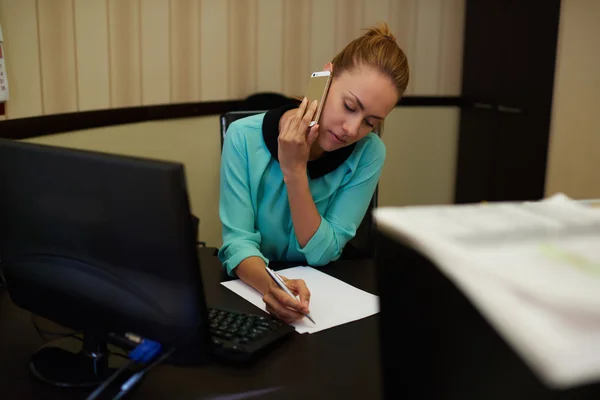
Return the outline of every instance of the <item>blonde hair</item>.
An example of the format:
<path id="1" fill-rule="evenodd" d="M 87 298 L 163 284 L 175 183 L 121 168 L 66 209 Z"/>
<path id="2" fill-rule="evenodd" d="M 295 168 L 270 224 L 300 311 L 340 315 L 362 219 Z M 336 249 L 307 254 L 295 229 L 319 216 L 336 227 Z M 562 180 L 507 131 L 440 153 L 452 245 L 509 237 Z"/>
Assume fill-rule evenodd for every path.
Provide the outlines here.
<path id="1" fill-rule="evenodd" d="M 369 66 L 377 69 L 391 79 L 397 89 L 399 97 L 403 95 L 407 87 L 409 80 L 409 67 L 406 55 L 396 42 L 396 38 L 391 32 L 387 23 L 383 22 L 375 26 L 368 28 L 366 32 L 361 36 L 347 44 L 343 50 L 335 56 L 332 61 L 333 65 L 333 75 L 339 75 L 345 71 L 354 69 L 361 66 Z"/>

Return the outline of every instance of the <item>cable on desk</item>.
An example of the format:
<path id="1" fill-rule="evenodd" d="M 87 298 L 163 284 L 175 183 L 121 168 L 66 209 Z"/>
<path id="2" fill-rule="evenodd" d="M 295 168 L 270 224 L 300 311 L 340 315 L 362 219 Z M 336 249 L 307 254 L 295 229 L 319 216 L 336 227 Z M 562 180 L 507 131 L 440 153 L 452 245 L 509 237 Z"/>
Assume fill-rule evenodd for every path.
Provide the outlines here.
<path id="1" fill-rule="evenodd" d="M 88 396 L 86 400 L 94 400 L 117 378 L 126 370 L 135 363 L 132 359 L 131 361 L 123 366 L 114 373 L 106 380 L 95 390 Z"/>
<path id="2" fill-rule="evenodd" d="M 31 316 L 32 323 L 38 335 L 45 341 L 47 342 L 53 339 L 46 337 L 49 336 L 55 336 L 60 339 L 65 338 L 71 338 L 83 342 L 83 338 L 79 336 L 82 332 L 51 332 L 40 328 L 36 320 L 38 316 L 32 313 Z M 116 351 L 108 350 L 109 355 L 117 356 L 128 360 L 130 359 L 128 355 Z"/>
<path id="3" fill-rule="evenodd" d="M 64 338 L 71 337 L 82 342 L 84 340 L 78 336 L 81 332 L 52 332 L 41 329 L 37 323 L 36 320 L 37 315 L 31 313 L 31 319 L 32 323 L 36 331 L 41 338 L 47 342 L 51 340 L 46 336 L 55 336 L 60 338 Z"/>
<path id="4" fill-rule="evenodd" d="M 139 343 L 129 354 L 131 361 L 122 367 L 113 374 L 88 396 L 86 400 L 94 400 L 112 383 L 126 370 L 134 366 L 143 368 L 135 371 L 121 387 L 120 391 L 116 397 L 120 399 L 132 389 L 150 369 L 162 362 L 172 354 L 173 350 L 166 353 L 159 357 L 162 351 L 162 346 L 157 342 L 150 340 L 140 338 Z"/>
<path id="5" fill-rule="evenodd" d="M 151 369 L 165 361 L 173 353 L 175 349 L 171 349 L 169 352 L 165 353 L 145 368 L 131 376 L 121 387 L 120 392 L 112 400 L 120 400 L 132 390 Z"/>

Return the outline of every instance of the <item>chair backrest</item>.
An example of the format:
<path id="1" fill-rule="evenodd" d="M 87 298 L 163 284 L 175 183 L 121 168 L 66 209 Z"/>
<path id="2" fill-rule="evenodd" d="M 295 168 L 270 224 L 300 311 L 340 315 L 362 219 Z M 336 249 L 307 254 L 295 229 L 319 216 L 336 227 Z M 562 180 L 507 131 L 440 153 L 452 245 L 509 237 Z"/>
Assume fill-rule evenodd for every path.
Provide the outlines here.
<path id="1" fill-rule="evenodd" d="M 221 140 L 221 148 L 222 148 L 225 135 L 230 124 L 236 120 L 257 114 L 265 112 L 268 110 L 277 108 L 291 104 L 299 104 L 300 102 L 296 99 L 288 97 L 280 93 L 274 92 L 259 92 L 250 95 L 242 101 L 237 108 L 225 113 L 220 116 Z"/>
<path id="2" fill-rule="evenodd" d="M 230 111 L 225 113 L 220 116 L 220 129 L 221 149 L 223 148 L 223 144 L 226 133 L 228 128 L 230 124 L 237 120 L 254 115 L 265 112 L 265 110 L 251 110 L 249 111 Z"/>
<path id="3" fill-rule="evenodd" d="M 357 230 L 355 237 L 348 242 L 342 254 L 341 259 L 349 259 L 370 258 L 374 257 L 374 227 L 373 223 L 372 212 L 377 206 L 378 190 L 377 186 L 366 213 Z M 220 116 L 220 127 L 221 149 L 222 149 L 225 136 L 228 128 L 231 123 L 237 120 L 264 112 L 264 110 L 249 110 L 245 111 L 241 110 L 239 111 L 230 111 L 225 113 Z"/>
<path id="4" fill-rule="evenodd" d="M 374 239 L 375 229 L 373 221 L 372 212 L 377 206 L 378 194 L 378 186 L 377 186 L 374 193 L 366 213 L 361 222 L 353 239 L 348 244 L 352 247 L 344 249 L 344 254 L 342 254 L 342 259 L 373 258 L 375 254 L 374 250 L 375 248 Z"/>

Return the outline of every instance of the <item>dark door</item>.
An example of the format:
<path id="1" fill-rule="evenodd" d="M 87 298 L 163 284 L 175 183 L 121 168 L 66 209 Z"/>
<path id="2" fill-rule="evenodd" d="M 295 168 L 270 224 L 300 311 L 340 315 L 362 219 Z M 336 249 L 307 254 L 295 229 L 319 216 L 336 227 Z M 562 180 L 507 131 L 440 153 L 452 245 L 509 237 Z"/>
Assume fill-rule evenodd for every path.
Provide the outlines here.
<path id="1" fill-rule="evenodd" d="M 467 0 L 462 94 L 465 99 L 461 114 L 455 195 L 456 203 L 487 201 L 518 200 L 533 200 L 543 197 L 550 121 L 560 0 L 534 1 L 505 0 L 499 1 Z"/>

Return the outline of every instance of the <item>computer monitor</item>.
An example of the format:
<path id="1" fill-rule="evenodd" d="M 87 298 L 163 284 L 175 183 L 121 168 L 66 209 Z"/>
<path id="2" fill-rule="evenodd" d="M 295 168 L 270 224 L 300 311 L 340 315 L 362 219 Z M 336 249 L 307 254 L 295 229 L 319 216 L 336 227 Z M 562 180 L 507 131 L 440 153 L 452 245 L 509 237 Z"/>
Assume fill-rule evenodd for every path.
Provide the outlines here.
<path id="1" fill-rule="evenodd" d="M 196 246 L 196 237 L 188 203 L 184 167 L 178 163 L 146 159 L 5 140 L 0 140 L 0 261 L 12 301 L 18 306 L 83 334 L 83 349 L 76 353 L 47 345 L 33 355 L 30 366 L 36 377 L 61 386 L 95 384 L 111 373 L 105 356 L 107 343 L 131 333 L 160 342 L 163 346 L 177 348 L 172 358 L 178 363 L 201 364 L 210 358 L 210 333 Z"/>

